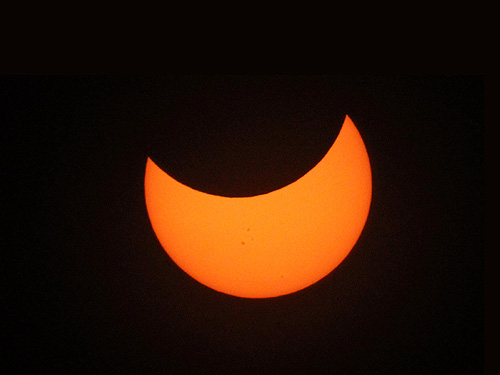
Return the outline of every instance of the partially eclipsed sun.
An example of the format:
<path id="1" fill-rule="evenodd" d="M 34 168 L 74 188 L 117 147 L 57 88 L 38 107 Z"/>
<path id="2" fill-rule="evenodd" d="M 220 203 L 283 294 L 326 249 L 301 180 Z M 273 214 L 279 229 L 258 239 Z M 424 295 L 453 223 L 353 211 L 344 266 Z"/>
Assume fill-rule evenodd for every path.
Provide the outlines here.
<path id="1" fill-rule="evenodd" d="M 220 292 L 240 297 L 255 298 L 274 297 L 291 293 L 312 285 L 327 275 L 343 261 L 358 240 L 366 221 L 370 207 L 372 187 L 370 163 L 365 146 L 359 133 L 350 118 L 346 117 L 342 128 L 336 140 L 322 160 L 310 171 L 293 183 L 270 193 L 251 197 L 223 197 L 200 192 L 180 183 L 160 169 L 151 159 L 147 160 L 145 179 L 145 195 L 147 208 L 153 229 L 163 247 L 176 264 L 188 274 L 201 283 Z"/>

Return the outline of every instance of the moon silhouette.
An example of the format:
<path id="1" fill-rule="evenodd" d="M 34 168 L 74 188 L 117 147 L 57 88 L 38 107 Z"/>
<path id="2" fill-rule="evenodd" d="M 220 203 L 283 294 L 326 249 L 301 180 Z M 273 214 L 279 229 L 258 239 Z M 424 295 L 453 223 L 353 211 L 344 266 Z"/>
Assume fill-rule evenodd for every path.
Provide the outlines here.
<path id="1" fill-rule="evenodd" d="M 352 120 L 347 115 L 339 135 L 327 153 L 316 166 L 296 181 L 282 188 L 265 194 L 249 197 L 226 197 L 200 192 L 180 183 L 163 171 L 149 157 L 146 164 L 145 181 L 145 196 L 147 209 L 153 229 L 159 241 L 167 253 L 178 266 L 197 281 L 217 291 L 238 297 L 255 298 L 277 297 L 298 291 L 315 283 L 327 275 L 343 261 L 357 241 L 366 222 L 370 207 L 372 191 L 371 171 L 369 159 L 364 143 Z"/>

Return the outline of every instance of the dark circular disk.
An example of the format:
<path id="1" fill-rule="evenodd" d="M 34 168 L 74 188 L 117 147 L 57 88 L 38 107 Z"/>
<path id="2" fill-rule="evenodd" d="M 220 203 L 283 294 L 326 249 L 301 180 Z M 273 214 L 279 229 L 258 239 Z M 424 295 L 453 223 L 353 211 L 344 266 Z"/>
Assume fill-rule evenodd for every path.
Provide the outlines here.
<path id="1" fill-rule="evenodd" d="M 230 197 L 243 197 L 264 194 L 281 188 L 295 181 L 312 169 L 323 157 L 336 139 L 346 115 L 342 90 L 323 77 L 255 76 L 185 76 L 170 78 L 164 90 L 162 108 L 155 117 L 154 123 L 149 124 L 147 142 L 148 155 L 160 168 L 178 181 L 194 189 L 211 194 Z"/>

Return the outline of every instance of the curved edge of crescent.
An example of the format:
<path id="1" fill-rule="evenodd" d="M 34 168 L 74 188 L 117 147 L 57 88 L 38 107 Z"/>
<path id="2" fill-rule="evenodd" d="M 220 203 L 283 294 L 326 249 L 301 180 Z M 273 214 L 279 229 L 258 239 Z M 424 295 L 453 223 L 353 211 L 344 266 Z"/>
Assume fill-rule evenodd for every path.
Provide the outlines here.
<path id="1" fill-rule="evenodd" d="M 337 138 L 328 151 L 318 163 L 305 174 L 296 180 L 276 190 L 262 194 L 246 197 L 229 197 L 212 194 L 197 190 L 180 182 L 161 169 L 150 157 L 147 158 L 146 167 L 146 175 L 148 174 L 148 170 L 152 171 L 153 168 L 156 173 L 154 174 L 163 174 L 171 179 L 171 183 L 175 185 L 177 189 L 188 189 L 191 193 L 206 196 L 210 196 L 219 198 L 235 200 L 242 199 L 242 200 L 276 194 L 281 191 L 292 188 L 293 185 L 305 183 L 307 179 L 311 178 L 313 174 L 321 173 L 322 165 L 332 158 L 336 148 L 340 148 L 345 138 L 356 138 L 361 147 L 362 151 L 362 155 L 365 159 L 370 173 L 370 188 L 371 186 L 371 169 L 367 151 L 361 136 L 359 132 L 350 117 L 346 115 L 343 125 Z M 370 201 L 371 199 L 371 188 L 370 190 Z M 147 183 L 146 178 L 145 180 L 145 186 Z"/>

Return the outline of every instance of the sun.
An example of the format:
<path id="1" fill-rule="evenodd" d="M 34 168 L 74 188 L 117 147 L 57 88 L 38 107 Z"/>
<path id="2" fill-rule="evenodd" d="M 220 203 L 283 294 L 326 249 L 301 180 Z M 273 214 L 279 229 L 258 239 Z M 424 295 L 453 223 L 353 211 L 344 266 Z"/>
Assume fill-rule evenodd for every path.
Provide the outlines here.
<path id="1" fill-rule="evenodd" d="M 358 240 L 366 221 L 371 203 L 372 184 L 369 157 L 362 139 L 352 120 L 347 116 L 335 142 L 320 162 L 297 181 L 280 189 L 259 196 L 231 198 L 213 195 L 198 191 L 180 183 L 159 168 L 152 160 L 148 158 L 145 176 L 145 195 L 147 208 L 153 229 L 165 251 L 182 270 L 201 283 L 217 291 L 238 297 L 255 298 L 275 297 L 295 292 L 315 283 L 327 275 L 343 261 Z"/>

